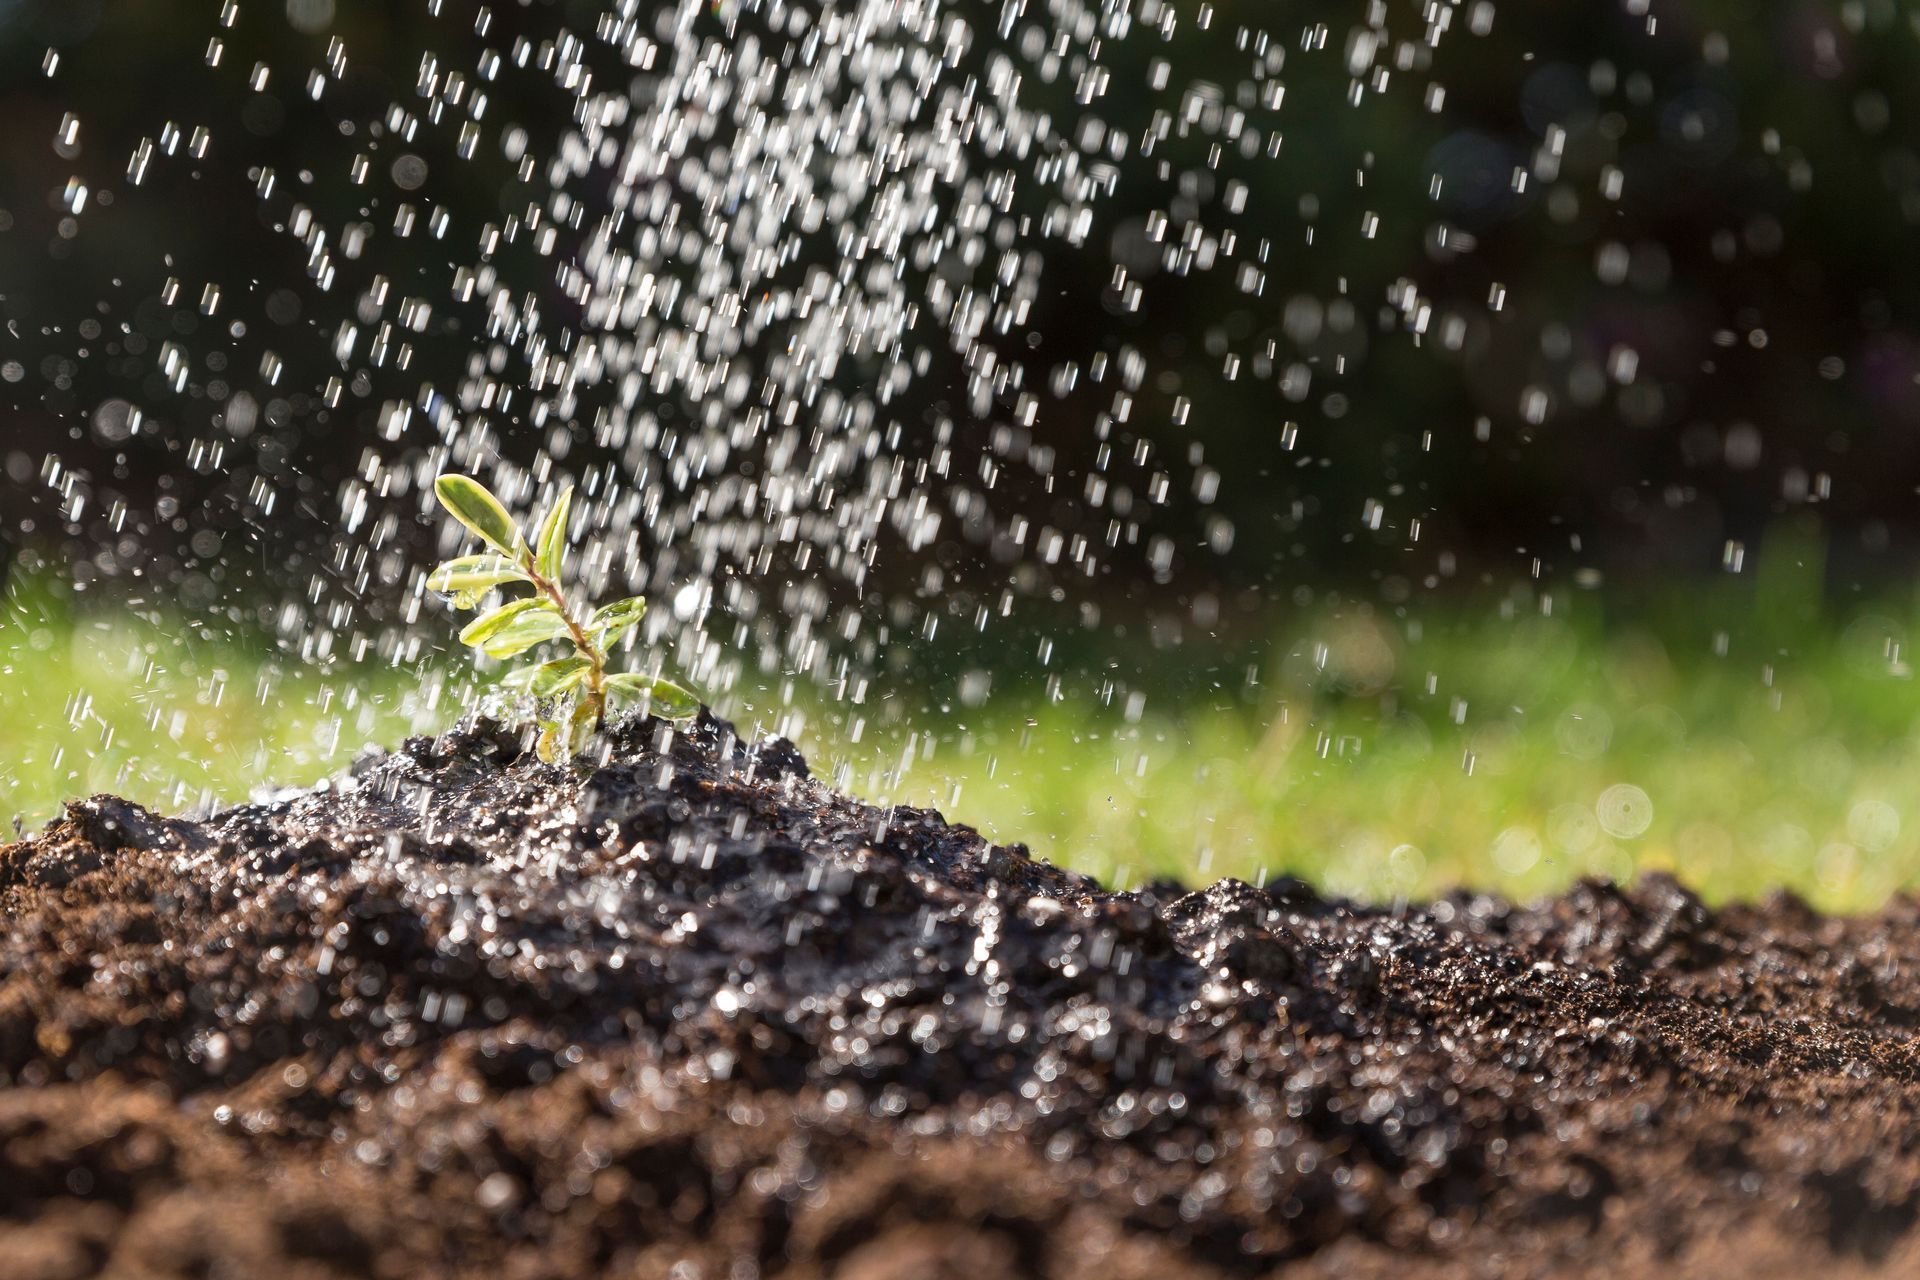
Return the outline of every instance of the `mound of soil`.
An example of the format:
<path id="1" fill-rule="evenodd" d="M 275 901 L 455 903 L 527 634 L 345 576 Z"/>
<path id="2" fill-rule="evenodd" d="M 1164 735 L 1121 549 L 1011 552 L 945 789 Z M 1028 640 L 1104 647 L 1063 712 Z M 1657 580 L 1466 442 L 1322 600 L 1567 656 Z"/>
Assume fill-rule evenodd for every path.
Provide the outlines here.
<path id="1" fill-rule="evenodd" d="M 632 721 L 614 731 L 598 767 L 541 765 L 517 735 L 487 722 L 366 760 L 338 784 L 192 823 L 98 796 L 0 856 L 0 1268 L 15 1280 L 77 1276 L 886 1278 L 1550 1275 L 1846 1275 L 1918 1269 L 1920 932 L 1911 900 L 1868 920 L 1823 920 L 1790 900 L 1712 912 L 1671 882 L 1587 886 L 1531 910 L 1468 896 L 1395 912 L 1324 900 L 1299 882 L 1114 893 L 919 809 L 874 809 L 824 788 L 785 742 L 749 745 L 718 720 Z"/>

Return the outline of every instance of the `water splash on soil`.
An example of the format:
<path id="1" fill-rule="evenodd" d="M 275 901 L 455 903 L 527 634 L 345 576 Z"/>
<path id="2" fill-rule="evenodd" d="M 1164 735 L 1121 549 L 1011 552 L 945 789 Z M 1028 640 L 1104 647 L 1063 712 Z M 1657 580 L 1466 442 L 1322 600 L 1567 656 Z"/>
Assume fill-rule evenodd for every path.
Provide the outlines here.
<path id="1" fill-rule="evenodd" d="M 1258 1274 L 1287 1260 L 1363 1275 L 1491 1258 L 1579 1275 L 1664 1256 L 1705 1275 L 1911 1256 L 1916 1166 L 1887 1136 L 1920 1101 L 1906 1033 L 1920 1010 L 1912 901 L 1870 920 L 1823 920 L 1792 901 L 1715 913 L 1668 881 L 1627 892 L 1590 885 L 1532 910 L 1465 895 L 1401 912 L 1354 908 L 1294 882 L 1114 893 L 919 810 L 873 808 L 827 790 L 786 743 L 753 743 L 706 717 L 687 730 L 652 720 L 620 724 L 593 768 L 543 766 L 518 734 L 484 721 L 368 759 L 333 786 L 184 823 L 97 796 L 32 840 L 0 849 L 0 1085 L 0 1164 L 0 1238 L 14 1258 L 147 1256 L 160 1271 L 265 1258 L 358 1256 L 381 1272 L 449 1259 L 459 1275 L 522 1264 L 556 1275 L 655 1254 L 774 1276 L 912 1262 L 917 1234 L 952 1234 L 952 1248 L 1016 1251 L 1021 1274 L 1082 1276 L 1097 1239 L 1144 1251 L 1152 1275 Z M 251 1208 L 206 1225 L 201 1197 L 232 1193 Z M 182 1215 L 206 1227 L 180 1257 Z"/>

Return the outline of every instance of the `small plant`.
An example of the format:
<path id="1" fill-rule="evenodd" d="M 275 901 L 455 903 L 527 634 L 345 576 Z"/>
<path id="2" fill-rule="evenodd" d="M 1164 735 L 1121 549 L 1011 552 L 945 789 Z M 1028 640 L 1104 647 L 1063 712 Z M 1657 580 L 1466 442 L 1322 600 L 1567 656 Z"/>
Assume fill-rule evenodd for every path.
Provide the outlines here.
<path id="1" fill-rule="evenodd" d="M 517 584 L 533 587 L 535 595 L 491 608 L 462 629 L 459 640 L 493 659 L 514 658 L 541 644 L 564 640 L 572 644 L 572 655 L 511 671 L 502 682 L 553 709 L 540 723 L 539 755 L 553 763 L 580 750 L 589 734 L 604 725 L 608 709 L 636 703 L 671 719 L 695 714 L 698 699 L 677 684 L 635 673 L 609 673 L 607 663 L 610 650 L 642 619 L 646 605 L 641 596 L 619 600 L 582 617 L 569 602 L 563 588 L 567 528 L 573 489 L 565 489 L 542 517 L 530 543 L 497 497 L 473 478 L 449 474 L 436 480 L 435 495 L 450 514 L 485 542 L 490 551 L 443 562 L 427 580 L 430 589 L 447 594 L 454 609 L 475 609 L 497 588 Z"/>

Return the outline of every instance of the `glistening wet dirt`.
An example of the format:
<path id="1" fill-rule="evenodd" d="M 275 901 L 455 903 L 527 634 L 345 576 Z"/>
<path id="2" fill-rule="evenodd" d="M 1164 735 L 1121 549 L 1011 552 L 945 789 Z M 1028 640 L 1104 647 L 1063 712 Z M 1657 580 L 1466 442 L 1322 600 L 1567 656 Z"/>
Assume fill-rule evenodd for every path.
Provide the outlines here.
<path id="1" fill-rule="evenodd" d="M 368 759 L 340 784 L 190 823 L 99 796 L 0 856 L 0 1265 L 7 1277 L 238 1276 L 1083 1277 L 1297 1275 L 1843 1275 L 1919 1268 L 1920 904 L 1902 899 L 1871 919 L 1823 919 L 1788 899 L 1715 911 L 1658 879 L 1628 891 L 1590 885 L 1530 910 L 1469 896 L 1396 912 L 1327 901 L 1299 883 L 1114 893 L 920 810 L 872 808 L 824 788 L 786 743 L 746 744 L 722 721 L 631 721 L 616 728 L 599 767 L 541 765 L 516 733 L 486 722 Z"/>

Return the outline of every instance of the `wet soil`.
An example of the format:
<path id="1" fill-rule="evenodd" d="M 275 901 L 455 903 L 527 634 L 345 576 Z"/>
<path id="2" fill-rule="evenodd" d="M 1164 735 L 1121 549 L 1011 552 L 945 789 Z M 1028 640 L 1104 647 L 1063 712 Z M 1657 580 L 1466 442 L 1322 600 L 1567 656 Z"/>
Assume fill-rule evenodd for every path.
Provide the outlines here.
<path id="1" fill-rule="evenodd" d="M 1664 879 L 1626 890 L 1591 884 L 1531 909 L 1466 895 L 1398 911 L 1327 901 L 1299 882 L 1114 893 L 919 809 L 875 809 L 828 790 L 784 742 L 753 745 L 706 717 L 689 727 L 639 720 L 618 727 L 597 765 L 543 766 L 515 733 L 485 722 L 366 760 L 330 787 L 193 821 L 166 819 L 109 796 L 76 803 L 41 836 L 0 849 L 0 1273 L 6 1276 L 393 1277 L 1093 1277 L 1911 1274 L 1920 1268 L 1920 905 L 1902 899 L 1871 919 L 1822 919 L 1790 899 L 1714 911 Z"/>

